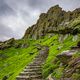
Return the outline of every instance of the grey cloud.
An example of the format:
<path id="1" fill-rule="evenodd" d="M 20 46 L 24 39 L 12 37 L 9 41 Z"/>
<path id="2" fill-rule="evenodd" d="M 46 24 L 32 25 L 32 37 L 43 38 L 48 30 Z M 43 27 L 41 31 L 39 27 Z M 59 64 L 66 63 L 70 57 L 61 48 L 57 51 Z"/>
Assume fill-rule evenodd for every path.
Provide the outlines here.
<path id="1" fill-rule="evenodd" d="M 11 28 L 4 26 L 6 25 L 0 24 L 0 40 L 4 40 L 4 38 L 8 39 L 6 38 L 11 38 L 13 36 L 13 32 Z"/>
<path id="2" fill-rule="evenodd" d="M 38 8 L 42 6 L 43 4 L 45 7 L 46 3 L 45 5 L 44 2 L 47 3 L 44 1 L 48 1 L 46 0 L 34 0 L 36 1 L 32 0 L 28 0 L 29 6 L 31 6 L 33 9 L 33 7 Z"/>
<path id="3" fill-rule="evenodd" d="M 7 40 L 7 39 L 15 37 L 16 38 L 20 36 L 21 35 L 18 35 L 20 34 L 19 30 L 18 32 L 13 31 L 12 28 L 8 27 L 3 24 L 0 24 L 0 40 Z M 19 34 L 17 33 L 19 32 Z"/>
<path id="4" fill-rule="evenodd" d="M 55 0 L 34 0 L 36 1 L 32 0 L 28 0 L 28 5 L 33 9 L 38 9 L 44 12 L 51 6 L 55 4 Z"/>
<path id="5" fill-rule="evenodd" d="M 13 8 L 11 8 L 6 4 L 4 0 L 0 0 L 0 16 L 5 15 L 15 14 L 13 13 L 15 12 L 11 9 Z"/>

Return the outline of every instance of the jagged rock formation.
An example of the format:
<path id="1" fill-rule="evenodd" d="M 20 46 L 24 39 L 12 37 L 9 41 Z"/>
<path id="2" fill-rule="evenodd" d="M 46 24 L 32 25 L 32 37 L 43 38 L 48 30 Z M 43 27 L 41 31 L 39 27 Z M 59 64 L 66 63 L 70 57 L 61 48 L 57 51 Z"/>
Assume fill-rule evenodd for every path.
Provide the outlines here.
<path id="1" fill-rule="evenodd" d="M 19 80 L 43 80 L 42 73 L 42 65 L 45 61 L 48 55 L 48 51 L 49 51 L 48 47 L 43 47 L 43 50 L 40 50 L 39 54 L 37 55 L 33 61 L 34 62 L 32 62 L 26 67 L 25 67 L 24 71 L 19 74 L 19 77 L 18 75 L 16 79 Z"/>
<path id="2" fill-rule="evenodd" d="M 74 19 L 79 17 L 80 15 L 80 8 L 77 9 L 71 12 L 72 11 L 65 12 L 67 11 L 62 10 L 61 6 L 60 8 L 59 5 L 57 5 L 55 6 L 50 8 L 47 13 L 43 13 L 41 14 L 39 19 L 36 24 L 32 26 L 27 29 L 25 34 L 23 38 L 28 39 L 26 38 L 31 38 L 36 39 L 40 38 L 48 34 L 55 34 L 53 33 L 59 34 L 57 33 L 62 34 L 69 34 L 67 33 L 71 34 L 70 33 L 74 35 L 78 33 L 80 33 L 80 30 L 76 29 L 74 29 L 75 26 L 79 24 L 80 24 L 80 23 L 77 24 L 73 26 L 74 25 L 69 24 L 71 20 L 72 22 Z"/>

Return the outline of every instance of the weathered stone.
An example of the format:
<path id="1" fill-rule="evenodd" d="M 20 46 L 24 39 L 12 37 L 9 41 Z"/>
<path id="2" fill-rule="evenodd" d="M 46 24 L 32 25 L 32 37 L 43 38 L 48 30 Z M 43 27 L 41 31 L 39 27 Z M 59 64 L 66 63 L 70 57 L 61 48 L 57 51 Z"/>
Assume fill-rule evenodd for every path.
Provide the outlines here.
<path id="1" fill-rule="evenodd" d="M 61 53 L 62 54 L 57 55 L 57 57 L 62 63 L 67 64 L 73 55 L 74 54 L 77 52 L 74 50 L 68 50 Z"/>

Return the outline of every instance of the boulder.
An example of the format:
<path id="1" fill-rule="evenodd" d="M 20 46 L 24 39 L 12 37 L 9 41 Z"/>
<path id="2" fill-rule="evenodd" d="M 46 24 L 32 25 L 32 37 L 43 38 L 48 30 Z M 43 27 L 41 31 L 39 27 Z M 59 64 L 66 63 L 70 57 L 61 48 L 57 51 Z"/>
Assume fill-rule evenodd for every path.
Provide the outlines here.
<path id="1" fill-rule="evenodd" d="M 74 54 L 77 52 L 74 50 L 66 50 L 68 51 L 63 51 L 62 53 L 57 55 L 57 57 L 63 64 L 67 64 L 73 55 Z"/>

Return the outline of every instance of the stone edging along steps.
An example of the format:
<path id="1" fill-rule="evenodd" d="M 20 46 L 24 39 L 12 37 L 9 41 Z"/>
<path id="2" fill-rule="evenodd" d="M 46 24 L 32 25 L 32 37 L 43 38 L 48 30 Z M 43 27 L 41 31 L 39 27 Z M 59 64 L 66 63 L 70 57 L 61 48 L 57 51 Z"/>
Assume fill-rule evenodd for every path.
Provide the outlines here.
<path id="1" fill-rule="evenodd" d="M 32 62 L 27 66 L 25 68 L 23 71 L 23 72 L 20 73 L 19 76 L 16 77 L 16 80 L 43 80 L 42 73 L 42 66 L 44 63 L 48 55 L 49 49 L 48 47 L 44 46 L 44 48 L 43 46 L 41 50 L 40 50 L 38 55 L 34 58 L 33 62 Z"/>

